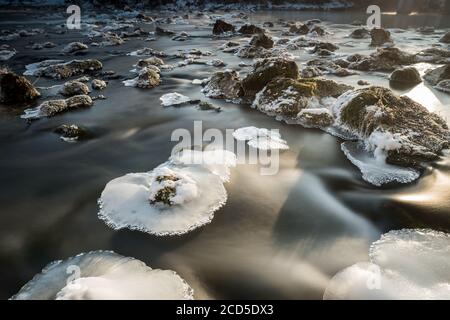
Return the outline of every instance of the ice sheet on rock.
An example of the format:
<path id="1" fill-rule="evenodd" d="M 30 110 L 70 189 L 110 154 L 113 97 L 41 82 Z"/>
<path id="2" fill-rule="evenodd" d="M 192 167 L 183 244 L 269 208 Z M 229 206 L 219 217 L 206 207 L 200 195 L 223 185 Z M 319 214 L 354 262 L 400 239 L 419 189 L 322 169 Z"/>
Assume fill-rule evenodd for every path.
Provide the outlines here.
<path id="1" fill-rule="evenodd" d="M 47 67 L 51 65 L 59 64 L 60 63 L 64 63 L 64 60 L 46 60 L 39 62 L 26 65 L 25 68 L 26 69 L 23 75 L 33 76 L 37 76 L 37 75 L 41 69 Z"/>
<path id="2" fill-rule="evenodd" d="M 404 229 L 391 231 L 383 235 L 380 240 L 373 243 L 369 252 L 370 262 L 361 262 L 353 265 L 341 271 L 332 278 L 324 294 L 324 299 L 450 299 L 450 234 L 428 229 Z"/>
<path id="3" fill-rule="evenodd" d="M 341 144 L 341 148 L 346 156 L 354 165 L 358 167 L 362 174 L 364 180 L 376 186 L 381 186 L 381 185 L 393 182 L 405 183 L 409 183 L 419 178 L 420 174 L 417 170 L 388 164 L 381 161 L 370 154 L 359 142 L 348 141 Z"/>
<path id="4" fill-rule="evenodd" d="M 120 300 L 129 299 L 150 300 L 193 299 L 193 290 L 178 274 L 170 270 L 152 269 L 139 260 L 129 257 L 125 257 L 110 251 L 93 251 L 75 256 L 62 261 L 56 261 L 49 264 L 10 299 L 24 300 L 35 299 L 42 300 L 65 299 L 77 300 L 86 299 L 104 300 L 115 299 Z M 68 283 L 69 277 L 75 274 L 76 270 L 80 271 L 79 277 Z"/>
<path id="5" fill-rule="evenodd" d="M 178 165 L 180 164 L 185 165 L 198 165 L 202 166 L 208 170 L 212 173 L 218 175 L 223 182 L 228 182 L 230 178 L 230 168 L 236 166 L 237 162 L 236 156 L 233 152 L 226 150 L 221 149 L 213 150 L 201 151 L 195 150 L 185 149 L 172 156 L 170 160 L 174 163 Z"/>
<path id="6" fill-rule="evenodd" d="M 151 172 L 141 173 L 131 173 L 113 180 L 108 183 L 103 191 L 99 200 L 100 209 L 99 214 L 100 219 L 104 220 L 109 226 L 115 229 L 127 228 L 161 236 L 183 234 L 209 223 L 213 218 L 214 212 L 224 205 L 227 198 L 227 194 L 220 177 L 200 166 L 177 167 L 169 163 L 164 163 Z M 163 168 L 174 171 L 178 176 L 187 175 L 195 184 L 197 192 L 194 198 L 191 193 L 188 201 L 178 204 L 163 206 L 159 204 L 151 204 L 152 183 L 158 173 Z"/>
<path id="7" fill-rule="evenodd" d="M 249 145 L 255 148 L 263 150 L 282 149 L 289 149 L 289 146 L 287 145 L 285 140 L 281 139 L 281 135 L 278 131 L 270 130 L 263 128 L 259 128 L 252 126 L 250 127 L 246 127 L 240 128 L 234 131 L 233 136 L 236 140 L 247 141 Z"/>
<path id="8" fill-rule="evenodd" d="M 176 92 L 172 93 L 164 94 L 164 95 L 160 97 L 161 103 L 161 105 L 165 107 L 183 104 L 188 103 L 192 101 L 192 99 Z"/>

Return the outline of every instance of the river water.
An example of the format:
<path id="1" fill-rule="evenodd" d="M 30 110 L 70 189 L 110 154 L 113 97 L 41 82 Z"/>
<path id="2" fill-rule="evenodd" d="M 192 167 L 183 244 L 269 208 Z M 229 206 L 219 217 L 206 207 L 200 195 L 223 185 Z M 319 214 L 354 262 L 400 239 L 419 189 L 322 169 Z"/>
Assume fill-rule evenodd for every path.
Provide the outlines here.
<path id="1" fill-rule="evenodd" d="M 111 80 L 103 93 L 108 99 L 96 101 L 94 107 L 28 123 L 19 117 L 23 109 L 11 111 L 0 108 L 0 298 L 6 299 L 16 292 L 49 262 L 92 250 L 112 250 L 123 255 L 138 258 L 151 267 L 175 270 L 192 286 L 198 299 L 232 298 L 321 299 L 330 278 L 340 270 L 359 261 L 367 261 L 369 245 L 388 230 L 406 228 L 429 228 L 450 232 L 450 157 L 446 157 L 426 169 L 421 179 L 412 184 L 375 187 L 362 180 L 359 170 L 350 163 L 340 149 L 341 140 L 321 131 L 282 123 L 248 107 L 217 100 L 210 101 L 223 108 L 223 112 L 201 111 L 191 106 L 176 108 L 162 108 L 158 97 L 173 91 L 206 101 L 198 85 L 191 84 L 192 79 L 204 79 L 221 68 L 195 64 L 162 72 L 162 85 L 152 89 L 127 88 L 118 80 Z M 193 120 L 201 120 L 204 128 L 233 129 L 246 126 L 279 129 L 291 149 L 280 154 L 280 168 L 277 175 L 261 176 L 258 165 L 240 165 L 232 170 L 231 182 L 226 184 L 228 203 L 216 213 L 212 223 L 183 236 L 158 237 L 130 230 L 114 231 L 97 218 L 97 200 L 107 181 L 127 173 L 147 171 L 166 161 L 175 142 L 170 141 L 171 133 L 178 128 L 193 130 Z M 147 46 L 170 53 L 193 48 L 211 51 L 227 63 L 227 67 L 246 72 L 239 64 L 241 59 L 217 48 L 227 40 L 210 38 L 211 28 L 198 18 L 188 25 L 164 25 L 175 31 L 186 31 L 196 37 L 184 42 L 173 41 L 168 37 L 159 37 L 151 43 L 133 39 L 118 47 L 91 48 L 82 58 L 97 58 L 104 64 L 104 70 L 113 70 L 126 77 L 133 77 L 129 71 L 139 58 L 125 53 Z M 324 37 L 339 46 L 338 54 L 372 53 L 368 40 L 352 40 L 346 37 L 355 27 L 350 23 L 357 19 L 366 20 L 366 14 L 355 12 L 287 12 L 261 12 L 250 14 L 249 22 L 275 21 L 279 18 L 301 21 L 314 18 L 323 19 L 325 28 L 334 34 Z M 447 16 L 428 15 L 398 16 L 383 14 L 382 25 L 392 30 L 394 40 L 399 48 L 412 52 L 431 47 L 450 27 L 450 20 Z M 69 41 L 84 40 L 77 30 L 61 35 L 39 35 L 10 42 L 19 52 L 7 64 L 16 72 L 23 73 L 26 64 L 49 58 L 69 59 L 58 54 Z M 0 12 L 1 29 L 39 27 L 50 28 L 64 22 L 59 18 L 31 12 Z M 424 83 L 410 90 L 396 92 L 408 95 L 450 120 L 450 96 L 436 91 Z M 51 130 L 64 123 L 75 123 L 87 128 L 95 135 L 93 139 L 76 143 L 65 143 Z M 344 78 L 328 77 L 355 86 L 358 80 L 363 79 L 373 84 L 389 87 L 388 73 L 363 74 Z M 59 45 L 55 48 L 37 51 L 26 48 L 31 40 L 37 42 L 52 41 Z M 293 51 L 300 66 L 314 57 L 308 52 Z M 424 25 L 437 27 L 435 34 L 422 36 L 415 29 Z M 43 87 L 61 83 L 54 80 L 36 79 L 35 86 Z M 276 37 L 283 29 L 276 24 L 270 31 Z M 153 31 L 153 26 L 143 24 L 144 30 Z"/>

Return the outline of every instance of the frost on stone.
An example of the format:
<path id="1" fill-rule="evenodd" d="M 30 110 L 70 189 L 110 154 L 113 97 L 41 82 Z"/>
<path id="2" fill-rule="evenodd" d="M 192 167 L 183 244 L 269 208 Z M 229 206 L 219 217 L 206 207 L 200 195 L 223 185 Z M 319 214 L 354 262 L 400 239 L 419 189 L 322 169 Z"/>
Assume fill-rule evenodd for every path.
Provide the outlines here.
<path id="1" fill-rule="evenodd" d="M 349 160 L 353 164 L 361 171 L 363 179 L 368 182 L 376 186 L 381 186 L 381 185 L 393 182 L 405 183 L 409 183 L 419 178 L 420 174 L 417 170 L 410 168 L 397 166 L 388 164 L 383 160 L 378 159 L 368 152 L 360 142 L 347 141 L 341 144 L 341 149 Z"/>
<path id="2" fill-rule="evenodd" d="M 332 278 L 324 294 L 323 299 L 406 299 L 411 300 L 422 299 L 450 299 L 450 234 L 428 229 L 404 229 L 391 231 L 382 235 L 380 240 L 373 243 L 369 252 L 370 261 L 357 263 L 341 271 Z"/>
<path id="3" fill-rule="evenodd" d="M 205 165 L 185 165 L 180 161 L 176 162 L 171 160 L 159 166 L 150 172 L 138 173 L 131 173 L 113 180 L 108 183 L 103 191 L 99 200 L 100 209 L 99 217 L 114 229 L 127 228 L 161 236 L 183 234 L 209 223 L 213 218 L 215 212 L 226 203 L 227 196 L 222 177 L 211 172 Z"/>
<path id="4" fill-rule="evenodd" d="M 130 257 L 125 257 L 110 251 L 94 251 L 82 254 L 64 260 L 56 261 L 49 264 L 29 282 L 23 286 L 19 292 L 10 299 L 17 300 L 130 300 L 152 300 L 193 299 L 193 290 L 178 274 L 170 270 L 152 269 L 143 262 Z M 80 271 L 79 277 L 70 281 L 70 276 L 75 275 L 78 270 Z"/>
<path id="5" fill-rule="evenodd" d="M 279 149 L 284 150 L 289 148 L 285 140 L 281 139 L 281 136 L 278 131 L 270 130 L 263 128 L 252 127 L 245 127 L 237 129 L 233 133 L 233 137 L 237 140 L 244 141 L 248 141 L 247 144 L 254 148 L 264 150 L 270 150 Z"/>
<path id="6" fill-rule="evenodd" d="M 160 97 L 161 105 L 165 107 L 189 103 L 193 100 L 192 99 L 176 92 L 172 92 L 174 93 L 167 93 Z"/>

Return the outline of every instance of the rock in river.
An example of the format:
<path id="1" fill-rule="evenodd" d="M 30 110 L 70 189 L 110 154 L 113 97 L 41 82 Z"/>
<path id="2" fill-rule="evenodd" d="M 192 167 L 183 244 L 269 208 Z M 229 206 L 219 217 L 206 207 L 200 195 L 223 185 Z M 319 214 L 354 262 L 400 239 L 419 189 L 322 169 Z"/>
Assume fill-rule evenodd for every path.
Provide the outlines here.
<path id="1" fill-rule="evenodd" d="M 299 74 L 299 70 L 295 61 L 279 57 L 275 58 L 268 58 L 258 61 L 254 64 L 253 69 L 242 81 L 242 87 L 246 98 L 253 99 L 257 92 L 261 90 L 273 79 L 277 77 L 282 77 L 286 78 L 297 79 Z"/>
<path id="2" fill-rule="evenodd" d="M 213 28 L 213 34 L 218 35 L 229 32 L 234 32 L 235 30 L 234 26 L 222 20 L 216 20 L 216 21 Z"/>
<path id="3" fill-rule="evenodd" d="M 445 121 L 438 115 L 430 112 L 420 104 L 405 96 L 396 96 L 391 90 L 381 87 L 370 87 L 344 93 L 333 106 L 333 112 L 341 128 L 353 134 L 365 143 L 367 150 L 372 151 L 377 158 L 385 159 L 386 163 L 408 167 L 419 167 L 422 162 L 436 160 L 440 155 L 442 150 L 449 147 L 450 139 L 450 132 Z"/>
<path id="4" fill-rule="evenodd" d="M 18 104 L 31 102 L 35 100 L 40 97 L 40 93 L 36 89 L 25 77 L 17 75 L 14 73 L 6 69 L 0 69 L 0 102 L 4 104 Z"/>

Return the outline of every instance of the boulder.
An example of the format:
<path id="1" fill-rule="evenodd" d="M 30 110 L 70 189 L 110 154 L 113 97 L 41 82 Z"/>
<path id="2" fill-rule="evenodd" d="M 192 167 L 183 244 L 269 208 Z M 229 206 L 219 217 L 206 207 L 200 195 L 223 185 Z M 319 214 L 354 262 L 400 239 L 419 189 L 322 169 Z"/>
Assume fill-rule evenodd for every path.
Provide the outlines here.
<path id="1" fill-rule="evenodd" d="M 106 88 L 107 84 L 105 81 L 98 79 L 94 79 L 93 81 L 92 79 L 91 85 L 92 89 L 97 90 L 102 90 Z"/>
<path id="2" fill-rule="evenodd" d="M 231 70 L 224 71 L 216 72 L 207 82 L 202 91 L 205 95 L 210 98 L 223 99 L 227 99 L 231 100 L 240 98 L 243 94 L 241 83 L 238 72 Z"/>
<path id="3" fill-rule="evenodd" d="M 343 84 L 339 84 L 333 80 L 319 79 L 304 79 L 276 78 L 268 83 L 262 91 L 258 93 L 252 107 L 256 108 L 261 111 L 270 115 L 280 116 L 285 119 L 291 119 L 300 120 L 298 117 L 300 111 L 304 109 L 314 109 L 328 107 L 327 99 L 331 98 L 335 98 L 347 91 L 354 88 Z M 305 121 L 308 120 L 308 126 L 313 126 L 309 120 L 313 121 L 313 116 L 309 117 L 305 115 Z M 329 100 L 334 102 L 334 99 Z"/>
<path id="4" fill-rule="evenodd" d="M 256 94 L 266 86 L 268 82 L 277 77 L 297 79 L 299 74 L 299 70 L 295 61 L 279 57 L 274 58 L 268 58 L 258 61 L 254 64 L 253 69 L 242 81 L 242 87 L 244 91 L 244 95 L 249 99 L 253 99 Z"/>
<path id="5" fill-rule="evenodd" d="M 396 96 L 391 90 L 381 87 L 370 87 L 348 92 L 341 96 L 332 108 L 339 124 L 344 128 L 356 135 L 361 140 L 370 145 L 370 148 L 376 152 L 385 152 L 386 162 L 392 164 L 409 167 L 419 167 L 423 161 L 429 161 L 437 159 L 444 148 L 448 148 L 450 143 L 450 132 L 444 120 L 436 114 L 429 112 L 425 107 L 406 96 Z"/>
<path id="6" fill-rule="evenodd" d="M 238 32 L 245 35 L 251 35 L 259 33 L 264 33 L 264 31 L 263 29 L 252 24 L 245 24 L 239 28 Z"/>
<path id="7" fill-rule="evenodd" d="M 61 94 L 67 97 L 69 97 L 77 95 L 85 95 L 89 93 L 89 89 L 87 85 L 79 81 L 73 80 L 75 81 L 70 81 L 65 83 L 60 91 Z"/>
<path id="8" fill-rule="evenodd" d="M 300 35 L 305 35 L 309 33 L 309 27 L 305 24 L 299 23 L 295 23 L 289 27 L 289 32 L 292 33 Z"/>
<path id="9" fill-rule="evenodd" d="M 450 32 L 447 32 L 439 41 L 443 43 L 448 43 L 446 44 L 450 43 Z"/>
<path id="10" fill-rule="evenodd" d="M 440 82 L 444 80 L 449 80 L 450 78 L 450 64 L 449 64 L 430 70 L 425 73 L 424 78 L 427 82 L 434 86 L 438 84 Z"/>
<path id="11" fill-rule="evenodd" d="M 39 110 L 39 117 L 45 116 L 50 117 L 62 112 L 68 111 L 72 109 L 91 107 L 93 103 L 92 99 L 86 95 L 77 95 L 64 100 L 65 99 L 52 100 L 46 101 L 41 104 L 37 109 Z"/>
<path id="12" fill-rule="evenodd" d="M 392 40 L 390 36 L 390 32 L 381 28 L 373 28 L 370 33 L 372 41 L 371 42 L 371 46 L 380 46 L 386 43 L 388 43 L 392 42 Z"/>
<path id="13" fill-rule="evenodd" d="M 405 86 L 407 87 L 416 85 L 422 82 L 421 76 L 420 75 L 417 69 L 413 67 L 403 67 L 405 68 L 401 68 L 397 69 L 391 74 L 390 79 L 391 84 L 396 85 Z"/>
<path id="14" fill-rule="evenodd" d="M 29 103 L 34 101 L 40 97 L 40 93 L 36 89 L 24 76 L 20 76 L 8 70 L 4 69 L 0 69 L 0 103 L 9 105 L 16 104 Z"/>
<path id="15" fill-rule="evenodd" d="M 264 47 L 262 48 L 268 49 L 272 48 L 274 46 L 274 42 L 272 38 L 264 33 L 259 33 L 255 35 L 254 35 L 251 40 L 250 43 L 251 46 L 260 47 Z"/>
<path id="16" fill-rule="evenodd" d="M 93 59 L 86 60 L 73 60 L 69 62 L 65 63 L 47 64 L 34 70 L 32 76 L 39 76 L 57 79 L 65 79 L 77 75 L 99 70 L 102 69 L 102 64 L 100 61 Z"/>
<path id="17" fill-rule="evenodd" d="M 367 38 L 370 36 L 370 31 L 364 28 L 359 28 L 357 29 L 356 29 L 350 34 L 350 38 L 356 39 L 360 39 Z"/>
<path id="18" fill-rule="evenodd" d="M 216 20 L 216 21 L 213 28 L 213 34 L 218 35 L 225 33 L 231 32 L 235 32 L 235 27 L 232 25 L 224 21 L 219 19 L 220 20 Z"/>

